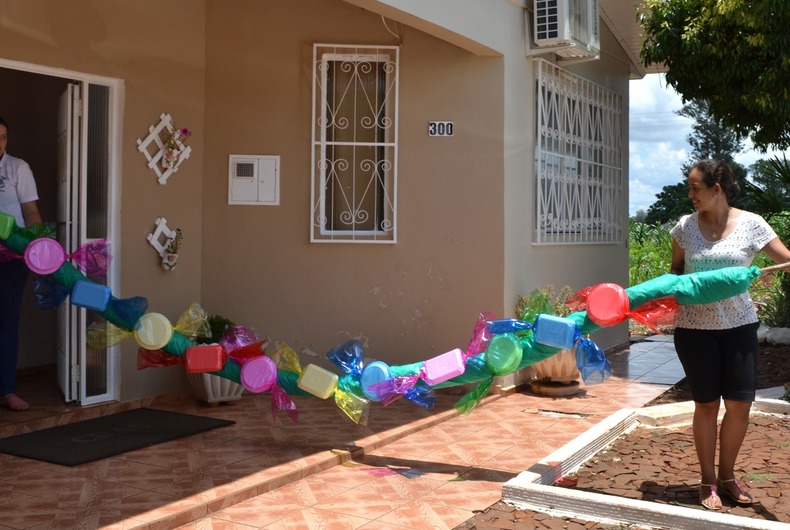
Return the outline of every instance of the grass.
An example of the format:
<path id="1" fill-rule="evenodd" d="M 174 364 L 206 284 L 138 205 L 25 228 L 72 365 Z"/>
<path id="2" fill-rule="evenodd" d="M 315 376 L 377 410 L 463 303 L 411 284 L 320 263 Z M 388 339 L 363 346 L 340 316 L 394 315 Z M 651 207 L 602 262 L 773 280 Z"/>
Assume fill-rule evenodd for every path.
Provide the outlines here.
<path id="1" fill-rule="evenodd" d="M 745 479 L 749 481 L 758 482 L 765 480 L 772 480 L 775 478 L 775 474 L 765 473 L 748 473 L 744 475 Z"/>

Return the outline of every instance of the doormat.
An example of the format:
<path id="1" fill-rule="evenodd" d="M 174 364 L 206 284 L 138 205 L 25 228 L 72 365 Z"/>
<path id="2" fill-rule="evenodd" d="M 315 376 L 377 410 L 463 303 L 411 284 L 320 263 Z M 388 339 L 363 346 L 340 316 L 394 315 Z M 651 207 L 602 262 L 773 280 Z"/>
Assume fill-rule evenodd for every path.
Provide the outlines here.
<path id="1" fill-rule="evenodd" d="M 233 424 L 233 421 L 146 408 L 140 408 L 119 413 L 6 438 L 0 440 L 0 452 L 31 459 L 67 466 L 75 466 L 172 440 Z"/>

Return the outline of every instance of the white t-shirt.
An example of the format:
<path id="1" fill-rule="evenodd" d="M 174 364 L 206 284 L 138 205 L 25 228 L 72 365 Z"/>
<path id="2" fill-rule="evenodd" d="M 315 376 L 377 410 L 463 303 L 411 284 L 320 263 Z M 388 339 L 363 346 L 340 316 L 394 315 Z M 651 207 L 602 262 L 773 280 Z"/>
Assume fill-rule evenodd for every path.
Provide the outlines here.
<path id="1" fill-rule="evenodd" d="M 772 240 L 778 236 L 761 216 L 743 210 L 736 220 L 737 224 L 731 233 L 717 241 L 708 241 L 701 234 L 698 223 L 698 212 L 684 216 L 670 232 L 674 239 L 685 252 L 685 273 L 700 272 L 735 266 L 750 266 L 755 256 Z M 715 303 L 692 305 L 681 305 L 675 320 L 676 327 L 696 329 L 729 329 L 752 323 L 758 322 L 756 310 L 748 294 L 744 293 Z"/>
<path id="2" fill-rule="evenodd" d="M 28 164 L 22 160 L 5 153 L 0 160 L 0 211 L 13 215 L 18 227 L 25 227 L 24 219 L 22 213 L 21 204 L 38 200 L 37 189 L 33 174 Z"/>

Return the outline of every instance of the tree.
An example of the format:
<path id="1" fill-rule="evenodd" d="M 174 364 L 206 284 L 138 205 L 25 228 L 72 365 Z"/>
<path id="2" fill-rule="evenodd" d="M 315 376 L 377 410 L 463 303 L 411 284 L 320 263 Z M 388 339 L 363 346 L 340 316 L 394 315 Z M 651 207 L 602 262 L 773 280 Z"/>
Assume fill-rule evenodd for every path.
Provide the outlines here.
<path id="1" fill-rule="evenodd" d="M 645 0 L 638 16 L 645 38 L 640 55 L 645 66 L 657 64 L 666 66 L 666 81 L 687 101 L 707 101 L 711 116 L 741 137 L 750 136 L 755 147 L 764 151 L 770 147 L 785 149 L 790 148 L 790 61 L 786 60 L 790 52 L 790 8 L 784 0 Z"/>
<path id="2" fill-rule="evenodd" d="M 734 155 L 742 151 L 744 142 L 732 129 L 725 126 L 710 114 L 707 101 L 691 101 L 683 106 L 676 114 L 694 119 L 691 132 L 686 138 L 692 150 L 686 163 L 681 167 L 682 179 L 678 184 L 665 186 L 657 196 L 657 200 L 648 210 L 645 222 L 649 224 L 658 223 L 662 224 L 676 220 L 682 215 L 693 211 L 693 206 L 688 196 L 688 188 L 685 179 L 694 164 L 700 160 L 710 158 L 717 159 L 729 164 L 739 181 L 744 182 L 747 171 L 743 166 L 734 161 Z M 733 204 L 742 208 L 744 199 L 743 195 Z"/>
<path id="3" fill-rule="evenodd" d="M 632 219 L 636 222 L 639 223 L 643 223 L 645 220 L 647 215 L 646 211 L 642 209 L 638 209 L 635 213 Z"/>
<path id="4" fill-rule="evenodd" d="M 688 186 L 684 180 L 676 184 L 664 186 L 660 192 L 656 195 L 657 201 L 650 206 L 644 221 L 647 224 L 664 224 L 678 219 L 683 215 L 693 211 L 693 206 L 688 196 Z"/>
<path id="5" fill-rule="evenodd" d="M 711 115 L 708 103 L 704 101 L 691 101 L 683 106 L 676 114 L 693 119 L 692 131 L 686 138 L 692 149 L 689 159 L 682 167 L 682 175 L 687 175 L 693 165 L 701 159 L 717 159 L 729 164 L 735 172 L 734 155 L 742 151 L 744 142 L 732 129 L 722 125 L 722 123 Z M 742 166 L 738 165 L 741 175 L 736 174 L 739 178 L 745 176 L 746 171 Z"/>
<path id="6" fill-rule="evenodd" d="M 747 181 L 743 182 L 743 187 L 750 200 L 751 210 L 759 213 L 769 220 L 779 216 L 790 217 L 790 162 L 784 154 L 781 159 L 777 156 L 771 159 L 760 159 L 751 166 L 752 182 Z M 780 234 L 782 239 L 786 239 L 790 234 Z"/>

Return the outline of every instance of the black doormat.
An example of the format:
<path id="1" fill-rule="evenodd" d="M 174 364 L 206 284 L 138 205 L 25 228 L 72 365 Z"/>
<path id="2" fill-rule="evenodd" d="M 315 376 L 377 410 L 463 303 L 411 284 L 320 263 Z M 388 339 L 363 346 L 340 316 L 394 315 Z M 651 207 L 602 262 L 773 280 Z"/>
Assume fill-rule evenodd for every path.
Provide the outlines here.
<path id="1" fill-rule="evenodd" d="M 74 466 L 106 458 L 126 452 L 191 435 L 235 423 L 232 421 L 153 409 L 142 408 L 6 438 L 0 440 L 0 452 L 26 458 L 68 466 Z"/>

